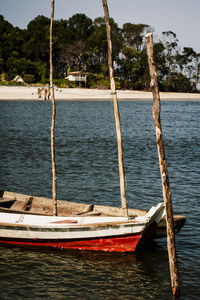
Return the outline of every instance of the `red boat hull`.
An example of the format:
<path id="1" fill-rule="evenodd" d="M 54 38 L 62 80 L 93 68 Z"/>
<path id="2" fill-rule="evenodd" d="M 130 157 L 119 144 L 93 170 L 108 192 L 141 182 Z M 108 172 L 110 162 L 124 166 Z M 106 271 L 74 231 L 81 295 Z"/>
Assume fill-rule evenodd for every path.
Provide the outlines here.
<path id="1" fill-rule="evenodd" d="M 22 246 L 26 246 L 49 247 L 62 249 L 87 250 L 97 251 L 116 252 L 134 252 L 138 245 L 142 235 L 140 233 L 135 235 L 131 235 L 119 237 L 115 237 L 91 239 L 73 240 L 36 240 L 4 239 L 1 238 L 0 243 L 2 244 L 6 244 Z"/>

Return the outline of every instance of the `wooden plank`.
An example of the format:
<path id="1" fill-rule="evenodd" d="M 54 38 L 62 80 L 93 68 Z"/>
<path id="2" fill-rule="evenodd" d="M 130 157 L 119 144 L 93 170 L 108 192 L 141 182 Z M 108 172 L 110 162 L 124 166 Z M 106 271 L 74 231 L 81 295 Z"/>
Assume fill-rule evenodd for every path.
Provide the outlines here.
<path id="1" fill-rule="evenodd" d="M 24 211 L 26 209 L 27 203 L 23 201 L 20 201 L 16 200 L 11 207 L 11 210 L 22 211 Z"/>
<path id="2" fill-rule="evenodd" d="M 35 214 L 43 214 L 45 215 L 54 213 L 52 211 L 52 207 L 44 207 L 33 205 L 32 205 L 29 211 L 30 213 Z"/>

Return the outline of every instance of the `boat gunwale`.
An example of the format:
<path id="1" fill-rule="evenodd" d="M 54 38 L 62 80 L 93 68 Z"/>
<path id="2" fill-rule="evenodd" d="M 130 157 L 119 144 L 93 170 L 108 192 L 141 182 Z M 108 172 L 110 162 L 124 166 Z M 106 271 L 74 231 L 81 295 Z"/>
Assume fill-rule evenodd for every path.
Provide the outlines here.
<path id="1" fill-rule="evenodd" d="M 114 206 L 98 205 L 91 205 L 84 203 L 72 202 L 64 200 L 58 200 L 58 215 L 64 217 L 68 216 L 69 217 L 88 216 L 95 217 L 92 215 L 88 214 L 87 209 L 92 206 L 93 206 L 92 213 L 99 213 L 103 216 L 112 216 L 110 217 L 121 216 L 122 218 L 122 208 Z M 33 203 L 41 209 L 36 212 L 20 210 L 16 210 L 4 207 L 0 207 L 0 212 L 7 213 L 19 213 L 29 215 L 50 216 L 54 216 L 49 210 L 50 206 L 46 204 L 53 200 L 46 197 L 36 196 L 32 196 L 15 192 L 12 192 L 4 190 L 0 190 L 0 204 L 6 202 L 3 200 L 7 199 L 8 202 L 20 201 L 27 202 L 31 198 L 33 199 Z M 152 238 L 155 239 L 166 238 L 166 218 L 164 217 L 158 224 L 155 232 Z M 184 226 L 187 219 L 186 216 L 178 214 L 174 214 L 173 217 L 175 233 L 179 233 Z M 131 217 L 144 216 L 148 210 L 128 208 L 130 218 Z M 44 206 L 48 211 L 43 211 Z M 66 213 L 69 207 L 70 213 Z M 60 211 L 63 209 L 63 212 Z"/>
<path id="2" fill-rule="evenodd" d="M 48 231 L 76 231 L 80 229 L 81 230 L 86 230 L 90 231 L 93 229 L 97 231 L 98 230 L 117 229 L 122 228 L 141 227 L 146 227 L 146 223 L 135 223 L 126 224 L 128 223 L 122 224 L 106 224 L 108 223 L 102 224 L 93 224 L 76 226 L 72 227 L 68 226 L 64 227 L 53 227 L 47 226 L 31 225 L 15 224 L 4 223 L 0 224 L 0 230 L 8 230 L 10 229 L 21 230 L 40 231 L 44 230 Z"/>

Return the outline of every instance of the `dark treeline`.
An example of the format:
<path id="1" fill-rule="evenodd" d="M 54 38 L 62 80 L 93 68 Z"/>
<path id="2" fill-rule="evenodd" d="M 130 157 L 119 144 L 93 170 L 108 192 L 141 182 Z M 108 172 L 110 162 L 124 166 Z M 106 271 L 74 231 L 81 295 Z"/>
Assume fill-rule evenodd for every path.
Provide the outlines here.
<path id="1" fill-rule="evenodd" d="M 76 14 L 67 20 L 58 20 L 54 21 L 54 42 L 53 46 L 54 76 L 58 84 L 69 84 L 65 78 L 69 71 L 83 71 L 88 73 L 87 87 L 94 87 L 105 88 L 109 87 L 107 60 L 107 48 L 105 24 L 104 18 L 100 17 L 93 21 L 84 14 Z M 16 75 L 20 75 L 28 83 L 38 83 L 47 84 L 49 75 L 49 27 L 50 19 L 43 16 L 38 16 L 28 24 L 27 29 L 23 30 L 14 26 L 7 21 L 0 14 L 0 68 L 1 80 L 12 80 Z M 125 23 L 121 29 L 116 22 L 111 18 L 111 23 L 113 50 L 113 57 L 115 69 L 117 88 L 126 89 L 149 90 L 149 73 L 146 53 L 145 38 L 146 33 L 151 32 L 152 28 L 148 25 L 144 24 L 139 24 Z M 155 42 L 154 49 L 160 90 L 165 91 L 195 92 L 199 77 L 200 65 L 200 54 L 195 52 L 192 48 L 186 47 L 180 49 L 176 35 L 171 31 L 162 32 L 160 39 Z"/>

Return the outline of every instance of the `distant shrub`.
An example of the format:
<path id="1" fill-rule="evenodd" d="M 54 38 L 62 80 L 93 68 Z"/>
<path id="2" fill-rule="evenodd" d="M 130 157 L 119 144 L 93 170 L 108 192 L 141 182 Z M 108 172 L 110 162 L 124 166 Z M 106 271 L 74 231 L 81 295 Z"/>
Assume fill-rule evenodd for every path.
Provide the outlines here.
<path id="1" fill-rule="evenodd" d="M 188 78 L 181 73 L 172 73 L 170 77 L 171 78 L 169 78 L 162 82 L 161 89 L 161 90 L 169 92 L 195 92 L 195 89 Z"/>
<path id="2" fill-rule="evenodd" d="M 106 77 L 102 74 L 98 74 L 90 73 L 87 78 L 87 86 L 90 88 L 108 89 L 110 88 L 110 78 L 108 77 Z M 120 89 L 121 88 L 120 83 L 117 77 L 115 79 L 116 89 Z"/>
<path id="3" fill-rule="evenodd" d="M 9 80 L 9 76 L 4 72 L 3 73 L 2 72 L 0 77 L 1 79 L 0 80 L 3 81 L 8 81 Z"/>
<path id="4" fill-rule="evenodd" d="M 42 79 L 41 81 L 40 79 L 40 84 L 42 85 L 46 85 L 51 83 L 50 82 L 49 79 Z"/>
<path id="5" fill-rule="evenodd" d="M 109 80 L 105 79 L 104 75 L 100 74 L 98 74 L 90 73 L 89 75 L 88 73 L 87 80 L 87 86 L 90 88 L 94 88 L 107 89 L 110 85 Z"/>
<path id="6" fill-rule="evenodd" d="M 23 76 L 23 80 L 28 84 L 35 83 L 35 76 L 30 74 L 26 74 Z"/>
<path id="7" fill-rule="evenodd" d="M 12 80 L 10 81 L 0 81 L 0 85 L 11 86 L 25 86 L 26 84 L 22 82 L 17 82 Z"/>
<path id="8" fill-rule="evenodd" d="M 54 79 L 54 85 L 55 85 L 59 88 L 71 88 L 75 87 L 75 84 L 74 84 L 70 81 L 67 79 Z"/>

